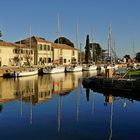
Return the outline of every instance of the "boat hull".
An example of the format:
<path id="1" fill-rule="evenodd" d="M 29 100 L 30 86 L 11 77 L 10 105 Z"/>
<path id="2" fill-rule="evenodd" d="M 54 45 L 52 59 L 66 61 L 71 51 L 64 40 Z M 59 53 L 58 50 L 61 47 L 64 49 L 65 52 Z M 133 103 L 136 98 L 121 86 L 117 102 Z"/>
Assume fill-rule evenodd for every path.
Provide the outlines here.
<path id="1" fill-rule="evenodd" d="M 84 71 L 90 71 L 97 70 L 97 66 L 86 66 L 81 69 Z"/>
<path id="2" fill-rule="evenodd" d="M 66 68 L 66 71 L 69 72 L 75 72 L 82 71 L 82 66 L 70 66 Z"/>
<path id="3" fill-rule="evenodd" d="M 46 67 L 48 68 L 43 68 L 43 73 L 46 74 L 60 73 L 66 72 L 65 71 L 65 67 Z"/>
<path id="4" fill-rule="evenodd" d="M 16 72 L 10 74 L 11 77 L 26 77 L 27 76 L 38 75 L 38 70 L 30 70 L 28 71 L 27 69 L 26 71 Z"/>

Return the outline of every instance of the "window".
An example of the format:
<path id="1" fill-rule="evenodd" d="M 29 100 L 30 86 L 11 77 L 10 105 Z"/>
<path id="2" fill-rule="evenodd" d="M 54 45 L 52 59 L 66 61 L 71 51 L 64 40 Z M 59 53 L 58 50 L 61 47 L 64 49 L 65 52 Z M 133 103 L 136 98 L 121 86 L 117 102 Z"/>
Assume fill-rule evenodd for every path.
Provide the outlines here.
<path id="1" fill-rule="evenodd" d="M 42 61 L 42 57 L 40 57 L 39 59 L 40 63 Z"/>
<path id="2" fill-rule="evenodd" d="M 23 54 L 26 54 L 26 50 L 23 50 Z"/>
<path id="3" fill-rule="evenodd" d="M 14 49 L 13 52 L 13 53 L 18 54 L 19 53 L 18 49 Z"/>
<path id="4" fill-rule="evenodd" d="M 51 58 L 48 58 L 48 63 L 51 63 Z"/>
<path id="5" fill-rule="evenodd" d="M 62 55 L 62 51 L 63 52 L 61 48 L 60 50 L 60 55 Z"/>
<path id="6" fill-rule="evenodd" d="M 33 54 L 33 50 L 31 50 L 31 54 Z"/>
<path id="7" fill-rule="evenodd" d="M 42 50 L 42 44 L 40 44 L 40 50 Z"/>
<path id="8" fill-rule="evenodd" d="M 51 46 L 47 45 L 47 50 L 50 51 L 50 47 Z"/>
<path id="9" fill-rule="evenodd" d="M 75 51 L 73 49 L 72 53 L 73 57 L 75 55 Z"/>
<path id="10" fill-rule="evenodd" d="M 45 44 L 44 46 L 44 50 L 47 50 L 47 46 Z"/>
<path id="11" fill-rule="evenodd" d="M 38 44 L 38 50 L 43 50 L 43 45 L 42 44 Z"/>
<path id="12" fill-rule="evenodd" d="M 38 51 L 40 48 L 40 44 L 38 44 Z"/>
<path id="13" fill-rule="evenodd" d="M 47 63 L 47 59 L 45 57 L 44 59 L 44 63 Z"/>
<path id="14" fill-rule="evenodd" d="M 66 59 L 64 59 L 64 63 L 66 63 Z"/>
<path id="15" fill-rule="evenodd" d="M 21 54 L 23 54 L 23 49 L 21 49 Z"/>

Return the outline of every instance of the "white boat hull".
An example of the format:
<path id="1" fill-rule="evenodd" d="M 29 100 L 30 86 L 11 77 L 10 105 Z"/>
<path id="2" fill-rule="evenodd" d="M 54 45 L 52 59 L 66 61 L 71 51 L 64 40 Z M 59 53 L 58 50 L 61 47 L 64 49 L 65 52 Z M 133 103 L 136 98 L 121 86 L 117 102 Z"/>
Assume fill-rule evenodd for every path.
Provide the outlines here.
<path id="1" fill-rule="evenodd" d="M 93 65 L 89 66 L 84 66 L 82 70 L 85 71 L 90 71 L 97 70 L 97 66 L 96 65 Z"/>
<path id="2" fill-rule="evenodd" d="M 68 66 L 70 67 L 66 67 L 66 71 L 69 72 L 73 72 L 82 71 L 82 66 Z"/>
<path id="3" fill-rule="evenodd" d="M 38 70 L 24 70 L 26 71 L 22 71 L 11 73 L 11 77 L 23 77 L 35 75 L 38 75 Z"/>
<path id="4" fill-rule="evenodd" d="M 66 72 L 65 71 L 65 67 L 61 67 L 57 66 L 59 67 L 51 67 L 43 68 L 43 73 L 46 74 L 60 73 Z"/>

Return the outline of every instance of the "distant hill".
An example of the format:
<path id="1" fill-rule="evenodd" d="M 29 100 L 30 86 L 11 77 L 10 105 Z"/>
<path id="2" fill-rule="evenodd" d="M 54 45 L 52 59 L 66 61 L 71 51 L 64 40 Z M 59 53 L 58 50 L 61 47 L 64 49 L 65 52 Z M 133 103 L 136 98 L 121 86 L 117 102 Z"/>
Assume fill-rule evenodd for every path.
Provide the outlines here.
<path id="1" fill-rule="evenodd" d="M 56 43 L 65 44 L 70 46 L 74 48 L 74 43 L 73 43 L 68 39 L 64 37 L 60 37 L 58 38 L 53 42 Z M 59 43 L 58 41 L 59 38 Z"/>

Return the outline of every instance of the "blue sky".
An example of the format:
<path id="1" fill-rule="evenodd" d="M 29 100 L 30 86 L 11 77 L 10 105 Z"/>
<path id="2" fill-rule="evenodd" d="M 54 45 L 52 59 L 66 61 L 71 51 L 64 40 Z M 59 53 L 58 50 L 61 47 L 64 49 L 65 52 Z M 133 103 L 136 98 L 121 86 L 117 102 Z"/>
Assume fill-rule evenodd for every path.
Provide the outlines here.
<path id="1" fill-rule="evenodd" d="M 65 36 L 73 42 L 76 43 L 76 29 L 77 23 L 79 28 L 78 36 L 83 48 L 84 48 L 87 34 L 94 40 L 92 41 L 102 43 L 103 48 L 107 50 L 108 31 L 108 27 L 110 23 L 112 27 L 112 36 L 115 41 L 115 46 L 117 54 L 120 58 L 126 54 L 133 55 L 133 50 L 136 52 L 140 51 L 140 13 L 140 0 L 0 0 L 0 7 L 1 11 L 0 18 L 0 30 L 2 31 L 3 35 L 2 39 L 10 42 L 14 42 L 22 38 L 28 37 L 30 34 L 30 26 L 31 28 L 31 34 L 36 36 L 43 37 L 50 41 L 54 41 L 57 37 L 56 30 L 57 32 L 57 16 L 59 13 L 60 21 L 60 28 L 61 36 Z M 133 47 L 133 40 L 134 42 L 134 50 Z"/>

